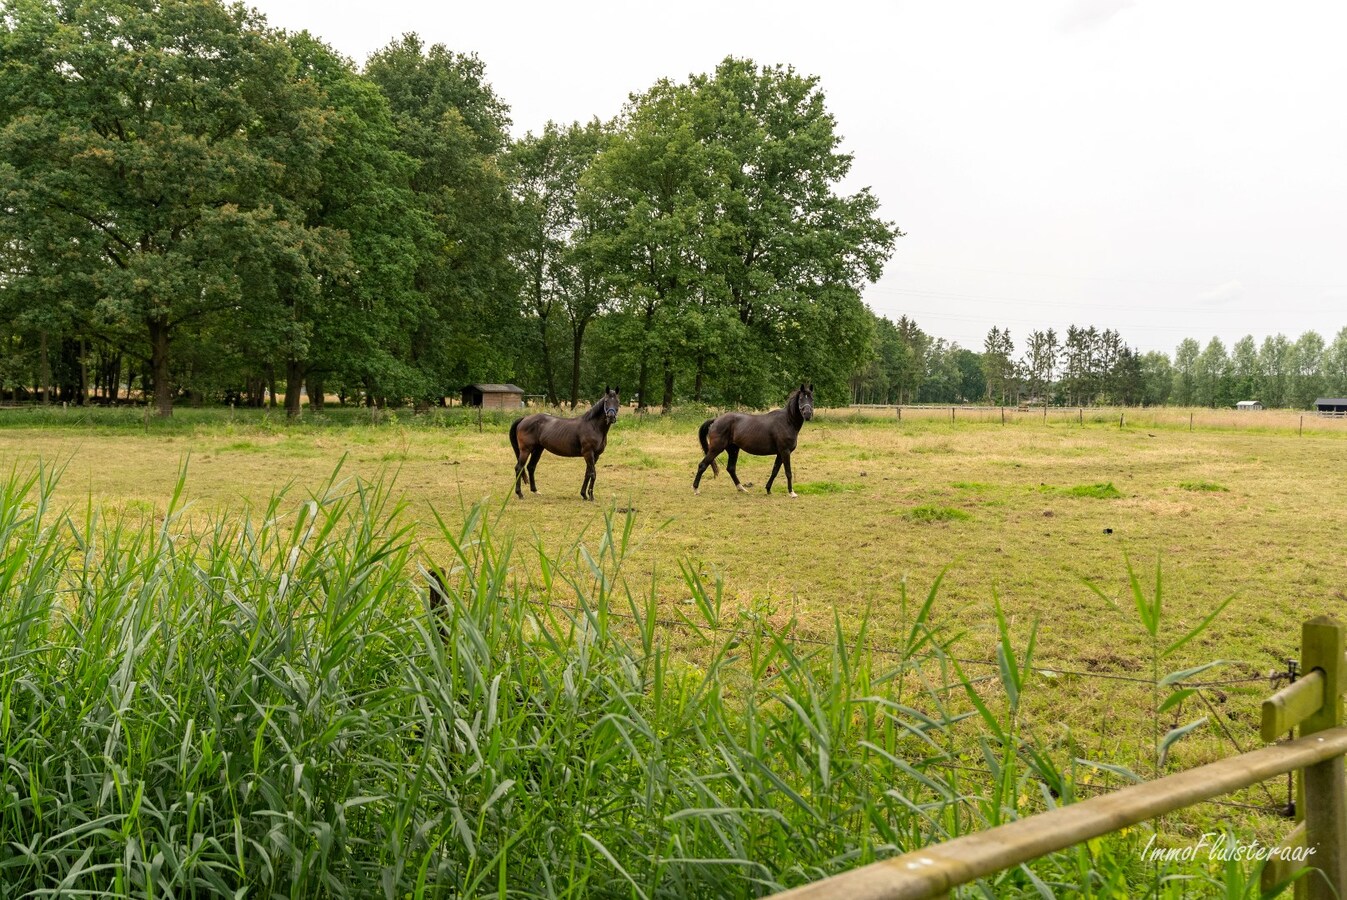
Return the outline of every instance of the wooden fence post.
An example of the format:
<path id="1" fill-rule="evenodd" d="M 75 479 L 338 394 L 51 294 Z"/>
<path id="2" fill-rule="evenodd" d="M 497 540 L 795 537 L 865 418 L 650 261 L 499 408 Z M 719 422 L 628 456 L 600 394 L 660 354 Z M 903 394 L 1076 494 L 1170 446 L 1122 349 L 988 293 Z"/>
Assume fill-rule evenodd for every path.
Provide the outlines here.
<path id="1" fill-rule="evenodd" d="M 1347 773 L 1342 755 L 1329 760 L 1306 767 L 1303 773 L 1303 791 L 1306 846 L 1313 851 L 1307 863 L 1315 870 L 1305 877 L 1307 897 L 1311 900 L 1347 897 Z M 1302 665 L 1306 674 L 1318 669 L 1324 677 L 1323 705 L 1302 723 L 1301 737 L 1343 725 L 1343 695 L 1347 670 L 1344 655 L 1347 650 L 1347 631 L 1342 624 L 1327 616 L 1319 616 L 1304 623 L 1302 633 Z"/>

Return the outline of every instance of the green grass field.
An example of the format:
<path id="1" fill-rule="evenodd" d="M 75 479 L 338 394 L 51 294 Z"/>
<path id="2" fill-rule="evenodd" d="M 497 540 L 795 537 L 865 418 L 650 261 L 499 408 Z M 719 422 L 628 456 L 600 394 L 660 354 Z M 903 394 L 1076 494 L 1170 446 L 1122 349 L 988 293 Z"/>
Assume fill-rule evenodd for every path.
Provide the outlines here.
<path id="1" fill-rule="evenodd" d="M 679 563 L 723 581 L 725 622 L 756 616 L 803 643 L 866 627 L 863 641 L 880 648 L 902 644 L 914 614 L 901 589 L 918 602 L 944 573 L 930 616 L 974 680 L 990 675 L 998 636 L 993 600 L 999 598 L 1013 642 L 1022 647 L 1037 626 L 1035 674 L 1022 713 L 1025 730 L 1064 763 L 1079 757 L 1151 773 L 1156 733 L 1206 715 L 1209 723 L 1170 751 L 1170 769 L 1200 764 L 1257 744 L 1257 703 L 1272 690 L 1265 676 L 1296 655 L 1300 621 L 1338 608 L 1346 597 L 1339 553 L 1347 503 L 1332 481 L 1347 448 L 1347 424 L 1312 420 L 1302 434 L 1295 414 L 1244 421 L 1216 416 L 1189 431 L 1187 413 L 1128 414 L 1123 428 L 1114 412 L 1013 415 L 1005 425 L 990 411 L 950 424 L 939 410 L 898 421 L 880 413 L 825 413 L 804 429 L 794 458 L 799 498 L 785 497 L 784 475 L 770 497 L 761 492 L 771 461 L 740 456 L 740 476 L 754 491 L 739 495 L 724 474 L 691 493 L 699 415 L 622 416 L 600 463 L 595 505 L 578 500 L 582 463 L 545 456 L 538 469 L 539 496 L 509 497 L 512 464 L 505 434 L 508 418 L 447 413 L 424 417 L 346 412 L 292 426 L 259 413 L 185 412 L 170 423 L 146 422 L 132 412 L 0 411 L 0 461 L 20 469 L 40 461 L 64 467 L 54 499 L 149 521 L 164 513 L 183 465 L 187 466 L 185 522 L 260 511 L 274 492 L 288 485 L 293 501 L 323 487 L 336 469 L 370 478 L 391 477 L 423 551 L 448 563 L 453 552 L 433 524 L 438 514 L 453 532 L 483 498 L 497 539 L 554 551 L 602 540 L 605 510 L 633 517 L 632 542 L 620 571 L 631 584 L 653 586 L 656 616 L 673 621 L 694 605 Z M 1150 592 L 1158 558 L 1163 578 L 1163 633 L 1177 638 L 1231 596 L 1235 598 L 1207 630 L 1165 663 L 1161 672 L 1221 659 L 1201 680 L 1241 682 L 1207 689 L 1157 719 L 1153 714 L 1151 644 L 1126 593 L 1128 557 Z M 1252 812 L 1211 806 L 1174 826 L 1192 831 L 1225 820 L 1275 836 L 1284 826 Z M 516 584 L 542 583 L 537 557 L 519 553 L 511 575 Z M 693 666 L 705 662 L 684 629 L 668 628 L 665 638 Z M 1259 806 L 1285 799 L 1276 785 L 1236 798 Z M 976 726 L 970 723 L 953 751 L 972 759 Z M 974 682 L 999 703 L 999 682 L 992 678 Z M 1116 778 L 1083 773 L 1082 783 L 1117 784 Z"/>

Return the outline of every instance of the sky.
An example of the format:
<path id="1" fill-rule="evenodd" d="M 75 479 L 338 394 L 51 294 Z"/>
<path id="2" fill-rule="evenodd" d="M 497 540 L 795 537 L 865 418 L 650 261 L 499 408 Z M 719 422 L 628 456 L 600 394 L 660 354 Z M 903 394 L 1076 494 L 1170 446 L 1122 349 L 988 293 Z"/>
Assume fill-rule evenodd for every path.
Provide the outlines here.
<path id="1" fill-rule="evenodd" d="M 309 30 L 358 62 L 406 31 L 482 59 L 491 85 L 510 107 L 517 136 L 547 123 L 613 117 L 628 97 L 659 80 L 709 71 L 728 54 L 817 75 L 854 165 L 842 191 L 869 186 L 881 202 L 881 215 L 904 231 L 880 281 L 865 288 L 865 300 L 879 315 L 912 317 L 927 332 L 978 350 L 992 325 L 1009 328 L 1018 346 L 1031 330 L 1077 325 L 1116 328 L 1132 347 L 1171 352 L 1184 337 L 1224 341 L 1316 330 L 1328 340 L 1347 324 L 1347 58 L 1347 3 L 1312 0 L 1027 0 L 1023 2 L 734 2 L 555 2 L 435 3 L 413 0 L 253 0 L 274 26 Z"/>

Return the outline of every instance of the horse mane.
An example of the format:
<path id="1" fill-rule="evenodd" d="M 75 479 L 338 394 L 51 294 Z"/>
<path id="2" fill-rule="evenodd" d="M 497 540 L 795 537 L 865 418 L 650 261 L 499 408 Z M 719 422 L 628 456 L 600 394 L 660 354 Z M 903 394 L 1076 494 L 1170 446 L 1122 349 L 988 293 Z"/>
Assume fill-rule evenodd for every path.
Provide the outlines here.
<path id="1" fill-rule="evenodd" d="M 586 419 L 597 418 L 603 415 L 603 404 L 607 394 L 604 394 L 580 417 Z"/>

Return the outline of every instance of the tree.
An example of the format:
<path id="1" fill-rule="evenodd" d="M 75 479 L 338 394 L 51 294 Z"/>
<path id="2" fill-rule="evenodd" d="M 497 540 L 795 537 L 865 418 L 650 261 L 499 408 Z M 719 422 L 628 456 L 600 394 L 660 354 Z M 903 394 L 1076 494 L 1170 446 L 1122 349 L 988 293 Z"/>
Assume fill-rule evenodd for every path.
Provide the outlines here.
<path id="1" fill-rule="evenodd" d="M 1293 349 L 1284 335 L 1278 334 L 1264 339 L 1259 352 L 1259 366 L 1263 379 L 1264 404 L 1271 407 L 1283 407 L 1289 404 L 1291 395 L 1290 385 Z"/>
<path id="2" fill-rule="evenodd" d="M 1159 351 L 1151 351 L 1142 356 L 1140 363 L 1142 384 L 1142 404 L 1149 406 L 1166 405 L 1175 386 L 1175 374 L 1167 354 Z"/>
<path id="3" fill-rule="evenodd" d="M 1047 396 L 1054 379 L 1059 355 L 1061 348 L 1055 331 L 1051 328 L 1046 331 L 1032 331 L 1027 340 L 1023 364 L 1029 383 L 1029 389 L 1032 396 L 1046 405 Z"/>
<path id="4" fill-rule="evenodd" d="M 861 282 L 877 278 L 899 231 L 877 217 L 877 202 L 868 190 L 842 195 L 838 185 L 850 171 L 851 157 L 839 151 L 840 138 L 816 80 L 786 67 L 760 67 L 750 61 L 728 58 L 710 75 L 695 76 L 686 85 L 663 81 L 631 100 L 618 123 L 617 136 L 587 173 L 582 202 L 607 211 L 614 228 L 600 232 L 591 244 L 627 300 L 624 311 L 638 324 L 629 330 L 639 358 L 638 389 L 645 398 L 652 366 L 663 370 L 664 403 L 671 402 L 680 365 L 689 365 L 698 379 L 721 358 L 733 357 L 735 365 L 718 371 L 733 400 L 761 404 L 804 376 L 817 382 L 820 396 L 845 397 L 851 375 L 870 357 L 874 326 L 858 295 Z"/>
<path id="5" fill-rule="evenodd" d="M 511 378 L 520 328 L 517 270 L 511 258 L 518 232 L 508 183 L 499 162 L 507 146 L 508 110 L 486 81 L 484 64 L 474 55 L 455 54 L 439 43 L 427 48 L 415 34 L 408 34 L 369 57 L 364 72 L 382 91 L 391 107 L 397 150 L 417 163 L 410 180 L 414 201 L 429 228 L 416 247 L 415 291 L 381 317 L 381 345 L 390 348 L 389 356 L 378 359 L 360 375 L 368 390 L 435 400 L 457 390 L 466 380 Z"/>
<path id="6" fill-rule="evenodd" d="M 144 336 L 158 413 L 172 413 L 171 353 L 178 330 L 237 306 L 241 296 L 240 262 L 259 247 L 280 253 L 302 236 L 286 200 L 286 180 L 300 177 L 324 147 L 324 121 L 311 88 L 294 77 L 288 46 L 253 12 L 212 2 L 169 0 L 150 5 L 112 0 L 57 6 L 37 0 L 15 0 L 0 31 L 0 94 L 7 98 L 0 116 L 0 196 L 0 243 L 62 252 L 63 263 L 51 287 L 98 300 L 91 317 L 110 333 Z"/>
<path id="7" fill-rule="evenodd" d="M 1262 380 L 1256 343 L 1251 335 L 1247 335 L 1237 341 L 1232 349 L 1230 359 L 1230 373 L 1232 381 L 1232 395 L 1241 400 L 1258 399 Z"/>
<path id="8" fill-rule="evenodd" d="M 1229 375 L 1229 362 L 1225 346 L 1219 338 L 1214 336 L 1199 356 L 1194 367 L 1194 401 L 1198 404 L 1211 407 L 1231 405 L 1231 389 Z"/>
<path id="9" fill-rule="evenodd" d="M 1317 332 L 1311 330 L 1302 334 L 1292 347 L 1291 394 L 1290 403 L 1299 408 L 1309 408 L 1322 393 L 1324 380 L 1322 374 L 1325 351 L 1325 342 Z"/>
<path id="10" fill-rule="evenodd" d="M 1337 334 L 1324 355 L 1324 364 L 1325 392 L 1336 397 L 1347 396 L 1347 327 L 1343 327 Z"/>
<path id="11" fill-rule="evenodd" d="M 550 402 L 559 402 L 549 337 L 556 323 L 554 313 L 563 313 L 569 326 L 571 344 L 570 401 L 573 407 L 578 401 L 582 347 L 585 332 L 608 298 L 607 283 L 587 244 L 600 227 L 592 215 L 582 215 L 578 201 L 581 176 L 609 139 L 604 126 L 595 119 L 586 125 L 574 124 L 564 129 L 549 121 L 540 135 L 529 134 L 513 144 L 504 164 L 515 198 L 520 233 L 516 249 L 525 306 L 536 316 L 544 383 Z"/>
<path id="12" fill-rule="evenodd" d="M 1201 348 L 1197 341 L 1191 338 L 1184 338 L 1176 348 L 1173 364 L 1173 385 L 1171 396 L 1174 403 L 1180 406 L 1190 406 L 1196 402 L 1196 378 L 1198 358 L 1201 353 Z"/>
<path id="13" fill-rule="evenodd" d="M 286 410 L 298 415 L 300 386 L 307 380 L 311 405 L 321 411 L 327 377 L 349 380 L 368 368 L 372 359 L 379 368 L 390 369 L 397 351 L 385 339 L 396 330 L 399 311 L 417 306 L 415 279 L 423 260 L 417 250 L 433 240 L 432 225 L 410 189 L 417 163 L 394 147 L 398 138 L 389 102 L 377 85 L 356 73 L 353 64 L 305 33 L 290 38 L 299 74 L 322 91 L 331 141 L 314 168 L 315 187 L 302 200 L 309 227 L 336 230 L 345 236 L 346 267 L 321 273 L 308 306 L 285 305 L 293 328 L 299 329 L 303 344 L 285 346 L 282 361 L 286 375 Z"/>
<path id="14" fill-rule="evenodd" d="M 1012 359 L 1014 347 L 1009 330 L 993 326 L 984 341 L 984 351 L 981 357 L 981 363 L 986 386 L 986 396 L 989 403 L 1006 403 L 1014 374 L 1014 365 Z"/>

